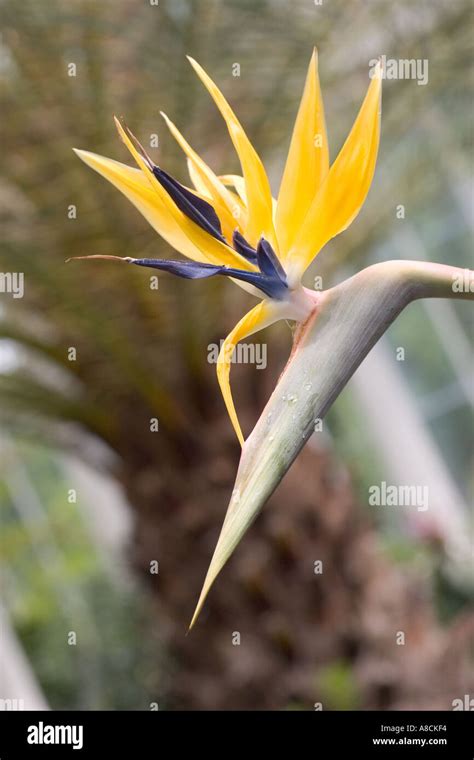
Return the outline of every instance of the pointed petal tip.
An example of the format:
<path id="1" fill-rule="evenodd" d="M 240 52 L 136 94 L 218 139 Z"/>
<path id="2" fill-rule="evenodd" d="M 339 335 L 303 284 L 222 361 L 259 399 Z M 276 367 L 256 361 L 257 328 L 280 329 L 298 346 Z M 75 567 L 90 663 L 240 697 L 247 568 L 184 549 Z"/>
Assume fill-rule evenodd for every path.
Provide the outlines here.
<path id="1" fill-rule="evenodd" d="M 148 170 L 153 172 L 155 165 L 151 158 L 148 155 L 143 146 L 131 131 L 125 123 L 123 119 L 118 119 L 114 114 L 114 120 L 121 139 L 132 155 L 140 168 L 146 174 Z"/>
<path id="2" fill-rule="evenodd" d="M 124 120 L 124 117 L 118 117 L 114 114 L 113 118 L 116 127 L 122 140 L 126 143 L 125 136 L 129 136 L 130 132 Z"/>
<path id="3" fill-rule="evenodd" d="M 73 152 L 83 161 L 88 164 L 88 158 L 97 155 L 92 152 L 81 149 L 72 148 Z"/>
<path id="4" fill-rule="evenodd" d="M 205 83 L 205 80 L 209 78 L 206 72 L 202 66 L 198 62 L 198 61 L 191 56 L 187 55 L 187 59 L 201 80 Z"/>
<path id="5" fill-rule="evenodd" d="M 166 124 L 166 125 L 170 131 L 175 137 L 176 140 L 178 131 L 176 126 L 174 123 L 168 116 L 164 111 L 159 111 L 159 112 L 161 116 L 164 120 Z"/>
<path id="6" fill-rule="evenodd" d="M 374 76 L 373 78 L 381 80 L 384 69 L 384 65 L 383 56 L 379 56 L 377 59 L 377 62 L 375 67 Z"/>
<path id="7" fill-rule="evenodd" d="M 122 142 L 126 143 L 125 136 L 124 138 L 124 133 L 125 129 L 124 128 L 123 119 L 117 117 L 114 113 L 113 118 L 114 122 L 120 138 Z"/>
<path id="8" fill-rule="evenodd" d="M 191 56 L 190 55 L 186 55 L 186 57 L 190 64 L 196 72 L 197 73 L 199 74 L 201 67 L 199 63 Z"/>
<path id="9" fill-rule="evenodd" d="M 80 160 L 90 167 L 97 171 L 100 170 L 96 167 L 100 164 L 105 162 L 116 163 L 113 159 L 109 159 L 103 156 L 92 151 L 85 150 L 81 149 L 72 148 L 73 152 L 77 155 Z"/>
<path id="10" fill-rule="evenodd" d="M 237 429 L 239 430 L 235 430 L 241 448 L 243 448 L 245 441 L 241 429 Z"/>

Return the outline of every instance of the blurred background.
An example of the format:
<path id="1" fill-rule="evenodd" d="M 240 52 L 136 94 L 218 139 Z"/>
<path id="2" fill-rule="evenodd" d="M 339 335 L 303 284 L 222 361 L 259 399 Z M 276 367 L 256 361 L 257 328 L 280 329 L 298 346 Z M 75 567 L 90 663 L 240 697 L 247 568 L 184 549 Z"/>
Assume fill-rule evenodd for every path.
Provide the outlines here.
<path id="1" fill-rule="evenodd" d="M 0 186 L 2 226 L 0 272 L 24 272 L 24 298 L 0 292 L 0 479 L 2 602 L 2 704 L 57 709 L 315 709 L 449 709 L 472 690 L 472 476 L 472 310 L 466 302 L 435 301 L 412 304 L 362 365 L 243 541 L 213 589 L 193 634 L 184 636 L 225 514 L 240 454 L 207 353 L 254 303 L 252 298 L 225 280 L 190 282 L 162 275 L 158 291 L 150 288 L 149 272 L 101 264 L 64 264 L 66 257 L 95 253 L 170 258 L 171 251 L 125 198 L 75 157 L 73 146 L 130 162 L 111 118 L 121 114 L 143 142 L 162 166 L 186 183 L 186 163 L 158 114 L 164 109 L 217 173 L 238 172 L 238 164 L 221 118 L 184 57 L 191 53 L 222 87 L 266 164 L 276 194 L 312 47 L 317 44 L 332 159 L 345 139 L 365 93 L 369 60 L 378 57 L 428 60 L 429 81 L 393 80 L 384 83 L 382 137 L 374 185 L 353 227 L 326 247 L 306 276 L 308 287 L 320 275 L 326 288 L 368 264 L 390 258 L 422 258 L 463 267 L 472 266 L 472 21 L 469 0 L 390 1 L 296 0 L 105 0 L 0 0 L 4 171 Z M 255 337 L 267 345 L 268 368 L 236 364 L 232 371 L 236 403 L 246 434 L 259 416 L 291 349 L 291 332 L 283 322 Z M 380 482 L 429 486 L 429 509 L 369 506 L 369 487 Z"/>

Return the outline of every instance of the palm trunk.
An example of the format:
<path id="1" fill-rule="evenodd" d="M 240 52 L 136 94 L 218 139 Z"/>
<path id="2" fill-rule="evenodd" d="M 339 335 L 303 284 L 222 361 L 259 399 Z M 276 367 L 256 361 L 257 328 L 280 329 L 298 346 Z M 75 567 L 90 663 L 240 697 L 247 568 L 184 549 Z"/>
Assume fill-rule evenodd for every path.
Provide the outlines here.
<path id="1" fill-rule="evenodd" d="M 458 622 L 458 648 L 447 647 L 453 632 L 441 629 L 435 619 L 427 586 L 392 564 L 381 549 L 376 531 L 356 502 L 348 473 L 331 453 L 306 449 L 296 462 L 220 578 L 195 629 L 186 636 L 190 615 L 215 542 L 232 483 L 233 467 L 220 456 L 228 442 L 211 433 L 212 447 L 186 471 L 154 467 L 122 474 L 127 494 L 137 521 L 131 559 L 148 584 L 156 609 L 156 624 L 159 638 L 175 664 L 160 687 L 163 706 L 176 709 L 283 709 L 294 706 L 312 710 L 317 702 L 325 708 L 380 709 L 452 709 L 452 700 L 467 692 L 467 623 Z M 159 575 L 150 574 L 151 561 L 159 561 Z"/>

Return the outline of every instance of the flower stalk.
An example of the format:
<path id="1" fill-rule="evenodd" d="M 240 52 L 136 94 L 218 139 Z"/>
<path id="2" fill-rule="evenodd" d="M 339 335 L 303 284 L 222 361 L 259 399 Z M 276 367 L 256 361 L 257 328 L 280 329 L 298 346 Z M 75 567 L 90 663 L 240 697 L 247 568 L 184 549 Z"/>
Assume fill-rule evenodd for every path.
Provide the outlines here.
<path id="1" fill-rule="evenodd" d="M 319 293 L 312 314 L 295 334 L 292 354 L 267 404 L 243 448 L 234 488 L 221 532 L 190 627 L 194 625 L 213 582 L 241 539 L 314 431 L 316 422 L 322 419 L 367 354 L 393 321 L 410 302 L 422 298 L 457 298 L 474 300 L 474 272 L 440 264 L 403 260 L 383 262 L 369 267 L 331 289 Z"/>

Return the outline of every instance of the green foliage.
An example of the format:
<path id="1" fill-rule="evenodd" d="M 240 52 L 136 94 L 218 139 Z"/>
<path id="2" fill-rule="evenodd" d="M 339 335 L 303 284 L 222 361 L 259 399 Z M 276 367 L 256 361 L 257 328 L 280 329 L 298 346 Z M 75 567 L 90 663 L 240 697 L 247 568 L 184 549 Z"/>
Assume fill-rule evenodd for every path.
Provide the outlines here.
<path id="1" fill-rule="evenodd" d="M 53 709 L 148 709 L 149 702 L 157 700 L 157 674 L 149 666 L 150 655 L 159 663 L 158 642 L 153 636 L 144 596 L 127 580 L 124 585 L 123 569 L 108 573 L 92 544 L 83 520 L 83 505 L 79 497 L 78 503 L 71 503 L 65 498 L 70 484 L 52 457 L 43 449 L 24 445 L 16 452 L 21 455 L 22 469 L 18 474 L 10 461 L 10 491 L 3 485 L 0 491 L 1 536 L 0 547 L 6 582 L 4 596 L 18 634 L 29 656 L 35 664 L 36 675 Z M 28 516 L 23 512 L 27 501 L 22 491 L 31 477 L 36 489 L 30 496 L 37 506 L 30 503 Z M 147 629 L 146 645 L 141 644 L 143 627 Z M 68 640 L 71 632 L 78 637 L 74 645 Z M 22 484 L 15 479 L 22 476 Z"/>
<path id="2" fill-rule="evenodd" d="M 321 671 L 318 678 L 318 684 L 320 696 L 320 700 L 326 709 L 335 710 L 354 710 L 359 708 L 359 701 L 358 690 L 352 669 L 348 664 L 341 660 L 330 664 Z"/>

